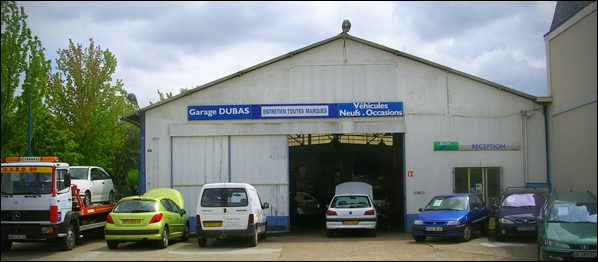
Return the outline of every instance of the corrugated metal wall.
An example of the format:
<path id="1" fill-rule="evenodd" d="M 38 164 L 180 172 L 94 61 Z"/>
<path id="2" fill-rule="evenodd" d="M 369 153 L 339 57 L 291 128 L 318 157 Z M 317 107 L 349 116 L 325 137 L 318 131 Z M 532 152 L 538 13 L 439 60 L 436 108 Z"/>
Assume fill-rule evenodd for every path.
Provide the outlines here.
<path id="1" fill-rule="evenodd" d="M 204 184 L 220 182 L 240 182 L 249 183 L 255 186 L 259 193 L 262 202 L 270 202 L 270 209 L 266 210 L 268 217 L 269 228 L 288 230 L 289 221 L 288 206 L 288 139 L 286 135 L 277 136 L 229 136 L 191 137 L 173 137 L 172 142 L 173 146 L 172 153 L 172 187 L 182 193 L 185 200 L 185 207 L 192 221 L 192 232 L 194 231 L 197 200 L 201 188 Z"/>

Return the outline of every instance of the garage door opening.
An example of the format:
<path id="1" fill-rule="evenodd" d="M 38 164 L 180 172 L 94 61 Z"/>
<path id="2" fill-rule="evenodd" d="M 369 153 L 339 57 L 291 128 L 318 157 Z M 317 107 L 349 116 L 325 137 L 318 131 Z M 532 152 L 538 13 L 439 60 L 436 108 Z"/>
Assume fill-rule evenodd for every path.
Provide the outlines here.
<path id="1" fill-rule="evenodd" d="M 300 227 L 311 226 L 325 227 L 325 206 L 329 204 L 334 195 L 335 186 L 343 182 L 356 181 L 366 182 L 373 185 L 375 189 L 375 198 L 386 198 L 384 209 L 387 217 L 380 225 L 379 230 L 404 231 L 404 176 L 403 172 L 404 133 L 364 133 L 362 134 L 297 134 L 289 135 L 289 149 L 290 213 L 291 225 Z"/>

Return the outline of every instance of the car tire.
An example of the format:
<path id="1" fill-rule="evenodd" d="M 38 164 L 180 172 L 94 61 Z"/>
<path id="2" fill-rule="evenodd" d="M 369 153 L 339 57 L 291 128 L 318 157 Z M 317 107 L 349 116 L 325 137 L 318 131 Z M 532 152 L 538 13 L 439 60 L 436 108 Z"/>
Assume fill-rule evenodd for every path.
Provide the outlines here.
<path id="1" fill-rule="evenodd" d="M 471 240 L 472 236 L 472 229 L 470 224 L 466 224 L 464 229 L 463 234 L 461 237 L 461 239 L 463 242 L 467 242 Z"/>
<path id="2" fill-rule="evenodd" d="M 264 240 L 266 239 L 267 223 L 266 224 L 266 225 L 264 229 L 264 232 L 261 234 L 260 234 L 258 239 L 260 240 Z"/>
<path id="3" fill-rule="evenodd" d="M 486 219 L 480 230 L 482 236 L 487 237 L 488 235 L 488 224 L 489 224 L 487 219 Z"/>
<path id="4" fill-rule="evenodd" d="M 257 245 L 258 240 L 258 236 L 257 225 L 252 235 L 250 236 L 249 241 L 249 247 L 256 247 Z"/>
<path id="5" fill-rule="evenodd" d="M 6 240 L 2 240 L 1 243 L 1 250 L 3 251 L 7 251 L 11 249 L 13 241 Z"/>
<path id="6" fill-rule="evenodd" d="M 417 242 L 424 242 L 427 237 L 426 236 L 412 235 L 414 240 Z"/>
<path id="7" fill-rule="evenodd" d="M 91 195 L 90 191 L 86 191 L 84 197 L 83 201 L 86 208 L 92 207 L 91 206 Z"/>
<path id="8" fill-rule="evenodd" d="M 203 237 L 199 237 L 198 239 L 198 243 L 199 247 L 206 247 L 207 243 L 207 238 Z"/>
<path id="9" fill-rule="evenodd" d="M 184 232 L 181 238 L 180 238 L 182 242 L 187 242 L 189 239 L 190 231 L 190 227 L 189 223 L 186 223 Z"/>
<path id="10" fill-rule="evenodd" d="M 108 248 L 111 249 L 117 249 L 119 244 L 117 241 L 109 240 L 107 240 L 106 243 Z"/>
<path id="11" fill-rule="evenodd" d="M 169 231 L 167 226 L 165 225 L 163 229 L 162 236 L 161 240 L 158 240 L 157 244 L 160 249 L 163 249 L 167 247 L 169 243 Z"/>
<path id="12" fill-rule="evenodd" d="M 327 237 L 333 237 L 334 235 L 334 231 L 331 229 L 327 229 L 326 233 L 327 235 Z"/>
<path id="13" fill-rule="evenodd" d="M 495 240 L 501 242 L 499 241 L 503 241 L 503 237 L 499 235 L 499 231 L 500 231 L 498 227 L 495 227 L 494 234 Z"/>
<path id="14" fill-rule="evenodd" d="M 72 250 L 75 245 L 76 237 L 76 233 L 73 225 L 69 223 L 66 233 L 66 237 L 61 238 L 60 241 L 61 250 L 66 251 Z"/>
<path id="15" fill-rule="evenodd" d="M 114 204 L 115 202 L 115 193 L 114 191 L 110 191 L 109 195 L 108 204 Z"/>
<path id="16" fill-rule="evenodd" d="M 372 229 L 370 230 L 369 231 L 369 236 L 372 237 L 376 237 L 377 232 L 376 229 Z"/>

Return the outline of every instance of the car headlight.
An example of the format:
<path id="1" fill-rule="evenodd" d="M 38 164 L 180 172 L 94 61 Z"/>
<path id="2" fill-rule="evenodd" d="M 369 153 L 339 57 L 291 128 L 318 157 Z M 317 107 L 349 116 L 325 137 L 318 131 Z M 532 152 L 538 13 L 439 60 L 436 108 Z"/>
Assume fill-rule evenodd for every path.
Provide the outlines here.
<path id="1" fill-rule="evenodd" d="M 422 225 L 423 223 L 423 221 L 421 220 L 414 220 L 414 225 Z"/>
<path id="2" fill-rule="evenodd" d="M 570 246 L 567 244 L 563 244 L 558 242 L 552 241 L 547 239 L 545 242 L 546 246 L 552 247 L 563 248 L 570 249 Z"/>
<path id="3" fill-rule="evenodd" d="M 447 225 L 460 225 L 460 221 L 458 220 L 454 220 L 453 221 L 449 221 L 448 220 Z"/>
<path id="4" fill-rule="evenodd" d="M 511 220 L 506 218 L 500 218 L 499 221 L 499 223 L 504 224 L 513 224 L 515 223 Z"/>

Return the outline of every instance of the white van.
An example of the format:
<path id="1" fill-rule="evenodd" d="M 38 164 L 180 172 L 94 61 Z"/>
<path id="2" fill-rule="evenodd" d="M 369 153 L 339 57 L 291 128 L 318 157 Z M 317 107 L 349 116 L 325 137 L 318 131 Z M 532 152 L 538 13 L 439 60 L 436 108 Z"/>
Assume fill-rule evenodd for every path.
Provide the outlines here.
<path id="1" fill-rule="evenodd" d="M 258 239 L 262 240 L 266 238 L 267 217 L 264 213 L 264 209 L 269 209 L 269 202 L 262 203 L 258 193 L 252 185 L 245 183 L 213 183 L 204 185 L 200 192 L 198 200 L 196 217 L 197 221 L 196 230 L 198 241 L 200 247 L 205 247 L 209 238 L 227 239 L 228 238 L 248 238 L 250 247 L 256 247 Z"/>

